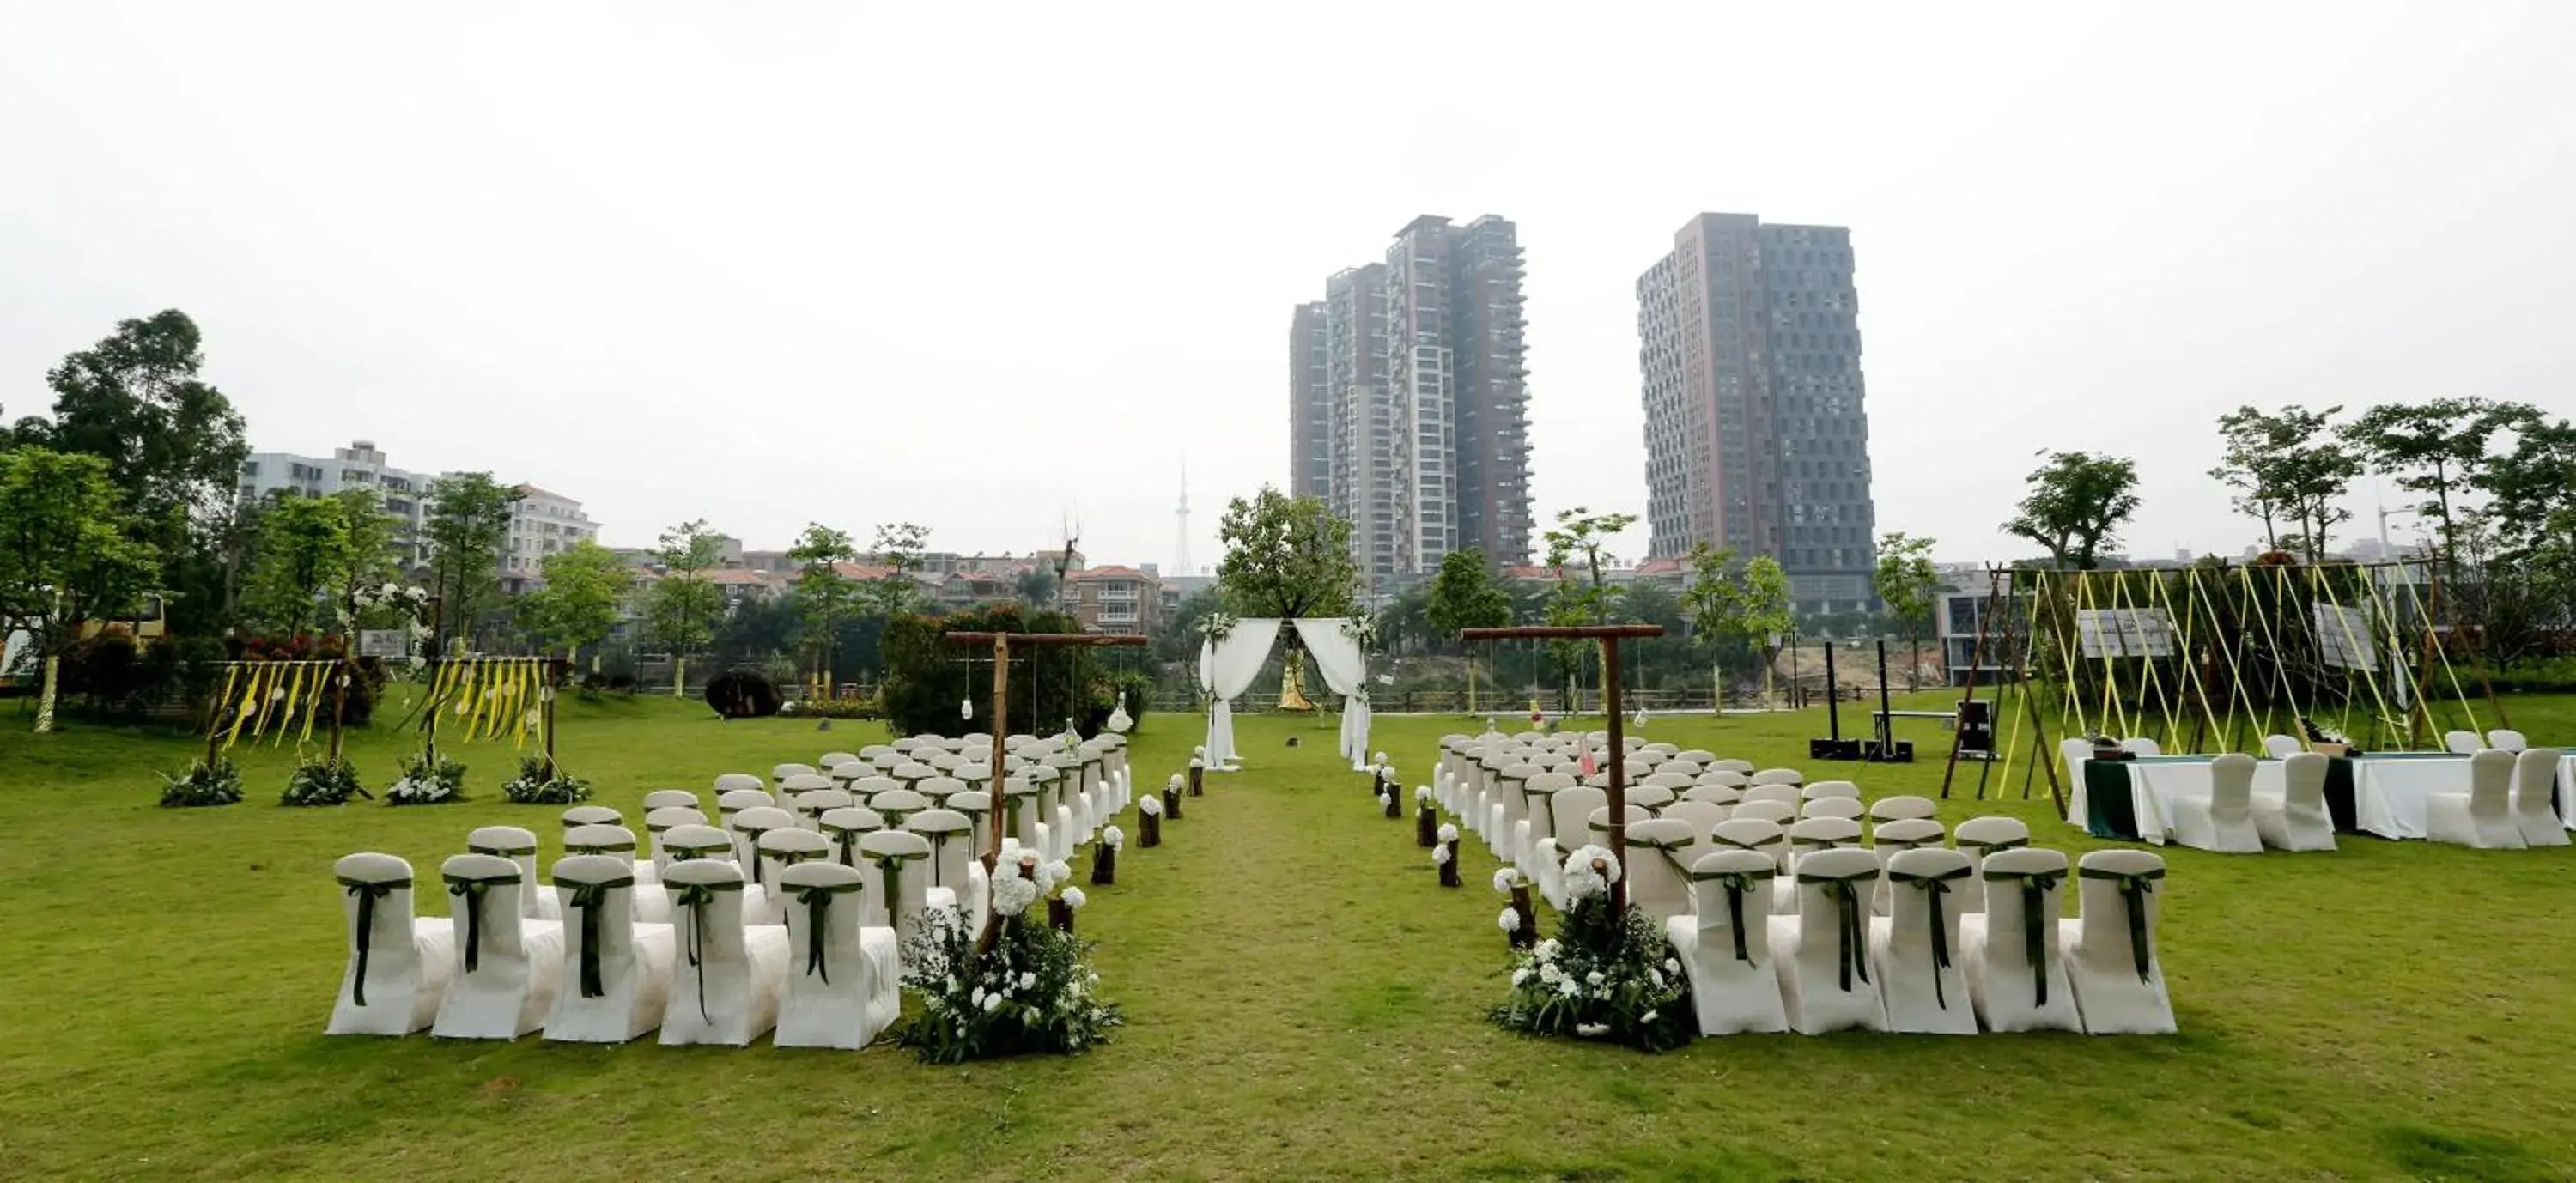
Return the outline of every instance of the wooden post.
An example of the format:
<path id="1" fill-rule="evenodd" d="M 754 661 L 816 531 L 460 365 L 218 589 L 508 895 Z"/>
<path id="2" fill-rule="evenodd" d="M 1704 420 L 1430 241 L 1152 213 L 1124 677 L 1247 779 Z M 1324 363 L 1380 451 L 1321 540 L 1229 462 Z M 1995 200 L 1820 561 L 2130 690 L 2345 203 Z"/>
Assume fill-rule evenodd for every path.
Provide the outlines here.
<path id="1" fill-rule="evenodd" d="M 541 689 L 541 720 L 547 776 L 550 781 L 560 776 L 556 758 L 556 698 L 559 684 L 570 663 L 566 659 L 547 658 L 545 662 L 545 672 Z"/>
<path id="2" fill-rule="evenodd" d="M 1990 567 L 1988 596 L 1980 603 L 1979 618 L 1960 709 L 1975 700 L 1978 669 L 1985 652 L 1988 623 L 1995 609 L 1997 570 Z M 1963 712 L 1954 725 L 1952 749 L 1946 761 L 1940 794 L 1943 799 L 1949 798 L 1959 755 L 1960 732 L 1959 725 L 1965 721 Z M 1946 671 L 1946 642 L 1936 633 L 1936 642 L 1942 644 L 1943 667 Z M 1994 730 L 1994 720 L 1990 712 L 1988 728 L 1990 733 Z M 1987 758 L 1991 760 L 1994 755 L 1990 741 Z M 1914 661 L 1919 670 L 1919 652 Z"/>
<path id="3" fill-rule="evenodd" d="M 1626 803 L 1624 722 L 1620 700 L 1619 641 L 1628 638 L 1646 638 L 1664 635 L 1664 628 L 1649 624 L 1624 625 L 1544 626 L 1466 629 L 1459 632 L 1463 641 L 1491 641 L 1524 638 L 1596 640 L 1603 646 L 1603 708 L 1608 718 L 1607 811 L 1612 823 L 1608 831 L 1609 849 L 1622 874 L 1611 888 L 1611 903 L 1615 912 L 1624 913 L 1627 897 L 1625 822 Z"/>
<path id="4" fill-rule="evenodd" d="M 348 683 L 355 675 L 357 668 L 353 659 L 344 655 L 340 663 L 340 668 L 335 676 L 334 697 L 329 736 L 328 765 L 337 767 L 342 755 L 344 718 Z"/>
<path id="5" fill-rule="evenodd" d="M 1011 644 L 1044 645 L 1144 646 L 1150 638 L 1129 634 L 955 632 L 943 634 L 946 641 L 953 644 L 991 644 L 993 657 L 992 708 L 987 848 L 982 857 L 989 875 L 998 874 L 1003 832 L 1007 825 L 1005 764 L 1008 727 L 1008 668 Z M 978 939 L 978 952 L 989 951 L 998 933 L 998 914 L 989 913 Z"/>

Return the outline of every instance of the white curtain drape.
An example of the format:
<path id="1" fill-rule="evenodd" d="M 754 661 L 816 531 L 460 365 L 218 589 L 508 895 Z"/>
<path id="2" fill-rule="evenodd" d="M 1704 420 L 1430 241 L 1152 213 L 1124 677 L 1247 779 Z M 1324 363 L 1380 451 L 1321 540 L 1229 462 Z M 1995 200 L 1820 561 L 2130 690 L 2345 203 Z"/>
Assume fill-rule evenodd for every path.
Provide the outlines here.
<path id="1" fill-rule="evenodd" d="M 1206 766 L 1211 772 L 1228 768 L 1236 759 L 1230 703 L 1245 692 L 1266 662 L 1277 635 L 1279 618 L 1242 618 L 1224 638 L 1203 641 L 1200 673 L 1212 697 L 1206 743 Z"/>
<path id="2" fill-rule="evenodd" d="M 1370 710 L 1367 698 L 1365 656 L 1355 639 L 1347 633 L 1348 618 L 1320 618 L 1292 620 L 1302 643 L 1312 658 L 1312 666 L 1322 675 L 1330 691 L 1344 697 L 1339 741 L 1341 753 L 1350 758 L 1355 772 L 1368 767 L 1368 739 Z"/>

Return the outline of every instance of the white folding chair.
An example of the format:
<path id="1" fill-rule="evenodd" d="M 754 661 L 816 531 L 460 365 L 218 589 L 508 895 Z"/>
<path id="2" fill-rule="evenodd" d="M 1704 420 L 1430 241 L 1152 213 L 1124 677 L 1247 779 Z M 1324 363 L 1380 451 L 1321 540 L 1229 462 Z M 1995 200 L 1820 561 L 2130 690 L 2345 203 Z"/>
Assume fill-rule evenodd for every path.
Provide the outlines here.
<path id="1" fill-rule="evenodd" d="M 2069 864 L 2058 851 L 2010 848 L 1995 850 L 1982 860 L 1977 878 L 1983 886 L 1985 911 L 1960 917 L 1961 951 L 1976 1012 L 1989 1031 L 2084 1030 L 2061 951 L 2060 895 Z"/>
<path id="2" fill-rule="evenodd" d="M 861 852 L 871 865 L 866 871 L 865 914 L 872 925 L 883 916 L 901 940 L 908 940 L 922 926 L 924 913 L 930 905 L 929 862 L 932 853 L 928 841 L 914 832 L 888 829 L 863 835 L 860 840 Z M 953 894 L 942 890 L 941 894 L 953 904 Z"/>
<path id="3" fill-rule="evenodd" d="M 633 909 L 634 882 L 631 860 L 604 855 L 574 855 L 554 863 L 552 877 L 563 908 L 565 940 L 563 986 L 544 1029 L 544 1039 L 558 1041 L 625 1043 L 660 1025 L 669 995 L 676 949 L 670 924 L 637 923 Z"/>
<path id="4" fill-rule="evenodd" d="M 761 791 L 766 796 L 767 782 L 758 776 L 746 773 L 728 773 L 717 776 L 713 782 L 713 791 L 720 797 L 727 792 L 745 790 Z"/>
<path id="5" fill-rule="evenodd" d="M 446 858 L 440 870 L 449 898 L 456 967 L 430 1031 L 442 1038 L 513 1039 L 539 1029 L 552 1008 L 561 983 L 563 934 L 559 922 L 526 920 L 519 896 L 535 889 L 515 860 L 469 853 Z"/>
<path id="6" fill-rule="evenodd" d="M 1872 849 L 1884 866 L 1896 854 L 1904 851 L 1940 847 L 1945 839 L 1945 829 L 1937 822 L 1927 818 L 1901 818 L 1880 823 L 1870 830 Z M 1871 899 L 1872 910 L 1879 915 L 1888 915 L 1892 899 L 1890 884 L 1882 877 Z"/>
<path id="7" fill-rule="evenodd" d="M 1722 806 L 1703 800 L 1681 800 L 1665 806 L 1657 816 L 1661 819 L 1681 821 L 1691 826 L 1695 834 L 1704 839 L 1713 831 L 1714 827 L 1726 819 L 1726 811 Z"/>
<path id="8" fill-rule="evenodd" d="M 773 806 L 746 808 L 733 816 L 729 829 L 735 845 L 735 860 L 755 886 L 763 889 L 760 897 L 747 896 L 745 906 L 749 923 L 779 924 L 777 897 L 770 889 L 769 865 L 759 857 L 759 839 L 770 830 L 795 829 L 792 816 Z"/>
<path id="9" fill-rule="evenodd" d="M 2131 737 L 2121 740 L 2122 749 L 2132 754 L 2140 756 L 2155 756 L 2161 754 L 2160 745 L 2153 739 L 2145 737 Z"/>
<path id="10" fill-rule="evenodd" d="M 1794 788 L 1804 784 L 1803 775 L 1799 770 L 1775 767 L 1753 772 L 1750 778 L 1750 783 L 1755 786 L 1770 785 L 1787 785 Z"/>
<path id="11" fill-rule="evenodd" d="M 1673 916 L 1666 923 L 1666 932 L 1690 984 L 1701 1035 L 1787 1031 L 1780 973 L 1774 964 L 1769 939 L 1776 868 L 1768 854 L 1758 851 L 1722 848 L 1705 853 L 1693 863 L 1689 876 L 1693 907 L 1691 913 Z"/>
<path id="12" fill-rule="evenodd" d="M 669 861 L 664 846 L 664 838 L 672 828 L 683 825 L 707 826 L 709 819 L 694 806 L 674 806 L 650 809 L 644 819 L 648 852 L 658 871 L 667 867 Z"/>
<path id="13" fill-rule="evenodd" d="M 1889 1030 L 1908 1033 L 1970 1035 L 1978 1033 L 1978 1023 L 1959 952 L 1959 912 L 1953 899 L 1955 886 L 1976 873 L 1967 855 L 1938 847 L 1899 851 L 1887 859 L 1885 880 L 1894 896 L 1889 914 L 1870 919 L 1871 961 L 1877 972 Z"/>
<path id="14" fill-rule="evenodd" d="M 2028 847 L 2032 837 L 2026 824 L 2015 818 L 1995 814 L 1966 819 L 1952 831 L 1952 844 L 1974 863 L 1981 863 L 1986 856 L 2003 851 Z M 1985 896 L 1982 877 L 1972 876 L 1957 885 L 1956 897 L 1962 914 L 1969 915 L 1983 911 Z"/>
<path id="15" fill-rule="evenodd" d="M 767 829 L 757 835 L 754 845 L 760 868 L 750 877 L 764 886 L 763 907 L 756 913 L 745 913 L 761 924 L 779 924 L 784 901 L 775 888 L 785 868 L 811 861 L 830 861 L 834 853 L 832 840 L 821 833 L 793 827 Z"/>
<path id="16" fill-rule="evenodd" d="M 698 859 L 671 864 L 664 882 L 672 894 L 674 939 L 677 951 L 672 991 L 659 1034 L 660 1044 L 745 1046 L 775 1025 L 787 968 L 786 929 L 777 925 L 745 925 L 743 910 L 747 885 L 739 867 L 726 860 Z M 789 834 L 820 842 L 810 831 L 772 831 L 763 841 L 776 841 Z"/>
<path id="17" fill-rule="evenodd" d="M 1747 799 L 1735 805 L 1729 814 L 1730 819 L 1753 819 L 1773 822 L 1784 826 L 1796 819 L 1797 805 L 1791 802 L 1774 799 Z"/>
<path id="18" fill-rule="evenodd" d="M 326 1035 L 405 1035 L 431 1026 L 454 974 L 457 950 L 450 920 L 414 916 L 412 867 L 402 859 L 382 853 L 358 853 L 336 860 L 333 873 L 342 899 L 349 955 Z"/>
<path id="19" fill-rule="evenodd" d="M 2285 851 L 2334 851 L 2336 846 L 2333 822 L 2322 791 L 2330 763 L 2326 755 L 2301 751 L 2282 758 L 2283 793 L 2278 796 L 2264 795 L 2251 797 L 2250 809 L 2256 831 L 2262 844 Z"/>
<path id="20" fill-rule="evenodd" d="M 2487 731 L 2487 746 L 2506 751 L 2520 753 L 2528 749 L 2527 737 L 2518 730 L 2499 728 Z"/>
<path id="21" fill-rule="evenodd" d="M 787 949 L 787 974 L 773 1041 L 776 1046 L 826 1047 L 853 1050 L 864 1047 L 896 1019 L 901 999 L 897 933 L 889 927 L 864 925 L 860 903 L 867 874 L 836 863 L 807 862 L 783 871 L 781 886 L 788 899 L 783 931 Z"/>
<path id="22" fill-rule="evenodd" d="M 2485 748 L 2469 756 L 2469 788 L 2467 793 L 2434 793 L 2426 798 L 2427 831 L 2430 841 L 2458 844 L 2484 849 L 2524 849 L 2526 844 L 2511 798 L 2517 754 Z"/>
<path id="23" fill-rule="evenodd" d="M 623 824 L 622 816 L 617 809 L 596 805 L 577 805 L 564 810 L 561 815 L 562 827 L 566 832 L 585 826 L 596 825 L 618 826 Z"/>
<path id="24" fill-rule="evenodd" d="M 2260 853 L 2264 847 L 2251 810 L 2251 790 L 2257 762 L 2246 754 L 2230 752 L 2216 756 L 2211 760 L 2211 793 L 2207 798 L 2176 796 L 2165 802 L 2171 840 L 2181 845 L 2221 853 Z"/>
<path id="25" fill-rule="evenodd" d="M 2473 755 L 2485 746 L 2479 734 L 2473 731 L 2454 729 L 2445 732 L 2445 744 L 2448 751 L 2454 754 Z"/>
<path id="26" fill-rule="evenodd" d="M 836 787 L 804 791 L 795 795 L 791 810 L 800 828 L 820 833 L 820 816 L 830 810 L 854 806 L 856 800 L 846 791 Z"/>
<path id="27" fill-rule="evenodd" d="M 1522 782 L 1521 789 L 1526 801 L 1523 811 L 1527 820 L 1515 829 L 1513 853 L 1515 867 L 1534 881 L 1543 880 L 1542 869 L 1550 865 L 1550 859 L 1540 852 L 1540 843 L 1557 837 L 1553 801 L 1557 793 L 1576 787 L 1574 775 L 1565 772 L 1541 771 Z M 1561 875 L 1561 852 L 1555 865 Z"/>
<path id="28" fill-rule="evenodd" d="M 1649 784 L 1631 787 L 1625 790 L 1625 797 L 1628 804 L 1644 809 L 1650 814 L 1657 814 L 1676 799 L 1676 795 L 1671 788 Z"/>
<path id="29" fill-rule="evenodd" d="M 783 763 L 774 766 L 770 774 L 772 782 L 783 782 L 793 776 L 812 776 L 818 772 L 813 766 L 800 763 Z"/>
<path id="30" fill-rule="evenodd" d="M 2086 1031 L 2092 1034 L 2164 1034 L 2176 1030 L 2154 938 L 2165 866 L 2162 858 L 2149 852 L 2125 849 L 2096 851 L 2083 855 L 2076 870 L 2081 912 L 2077 918 L 2061 921 L 2060 936 L 2072 991 Z"/>
<path id="31" fill-rule="evenodd" d="M 1779 979 L 1788 1028 L 1809 1035 L 1843 1029 L 1886 1030 L 1886 1013 L 1870 969 L 1868 946 L 1868 891 L 1882 872 L 1877 859 L 1870 851 L 1836 849 L 1809 854 L 1795 877 L 1796 915 L 1770 918 L 1770 945 Z"/>
<path id="32" fill-rule="evenodd" d="M 902 828 L 918 834 L 930 845 L 929 886 L 924 896 L 931 907 L 953 907 L 959 916 L 980 931 L 987 901 L 988 878 L 983 864 L 971 849 L 973 827 L 969 817 L 952 809 L 935 808 L 916 813 Z M 941 892 L 949 893 L 944 902 L 936 896 Z"/>
<path id="33" fill-rule="evenodd" d="M 866 833 L 887 828 L 881 816 L 863 807 L 852 806 L 827 811 L 818 818 L 818 831 L 834 844 L 834 861 L 861 870 L 867 865 L 858 848 L 858 839 Z"/>
<path id="34" fill-rule="evenodd" d="M 1838 818 L 1856 821 L 1865 815 L 1866 808 L 1860 800 L 1850 797 L 1829 796 L 1811 799 L 1805 802 L 1801 809 L 1801 818 Z"/>
<path id="35" fill-rule="evenodd" d="M 1802 803 L 1799 786 L 1773 783 L 1751 785 L 1746 788 L 1739 799 L 1740 803 L 1772 801 L 1790 805 L 1793 811 Z"/>
<path id="36" fill-rule="evenodd" d="M 2556 748 L 2516 749 L 2497 744 L 2497 750 L 2515 752 L 2515 785 L 2512 796 L 2513 814 L 2524 843 L 2527 847 L 2565 846 L 2571 843 L 2552 798 L 2563 753 Z"/>

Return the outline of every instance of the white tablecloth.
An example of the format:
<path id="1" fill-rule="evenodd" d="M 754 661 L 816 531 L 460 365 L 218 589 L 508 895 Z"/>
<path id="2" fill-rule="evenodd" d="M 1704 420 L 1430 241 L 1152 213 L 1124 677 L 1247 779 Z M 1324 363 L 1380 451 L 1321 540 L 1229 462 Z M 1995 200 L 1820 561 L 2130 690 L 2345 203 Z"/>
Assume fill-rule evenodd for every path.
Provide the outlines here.
<path id="1" fill-rule="evenodd" d="M 2427 837 L 2426 799 L 2435 792 L 2465 793 L 2468 789 L 2468 757 L 2423 755 L 2382 758 L 2363 756 L 2353 760 L 2356 824 L 2361 831 L 2392 839 L 2421 839 Z M 2136 821 L 2143 840 L 2160 844 L 2168 838 L 2170 813 L 2164 803 L 2179 796 L 2206 799 L 2211 791 L 2211 764 L 2205 759 L 2147 759 L 2129 764 Z M 2258 760 L 2252 790 L 2256 796 L 2278 797 L 2284 792 L 2281 762 L 2275 760 Z M 2561 763 L 2561 781 L 2576 786 L 2576 757 Z"/>
<path id="2" fill-rule="evenodd" d="M 2563 823 L 2569 830 L 2576 830 L 2576 751 L 2572 751 L 2562 757 L 2558 775 L 2558 803 Z"/>

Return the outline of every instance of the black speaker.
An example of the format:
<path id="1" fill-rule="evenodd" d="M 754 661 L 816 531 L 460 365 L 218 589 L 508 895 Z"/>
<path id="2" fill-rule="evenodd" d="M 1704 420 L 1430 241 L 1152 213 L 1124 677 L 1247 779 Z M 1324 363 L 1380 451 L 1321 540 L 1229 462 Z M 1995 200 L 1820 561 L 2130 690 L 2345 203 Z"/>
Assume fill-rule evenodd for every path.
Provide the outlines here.
<path id="1" fill-rule="evenodd" d="M 1823 738 L 1810 738 L 1810 759 L 1820 761 L 1857 761 L 1862 759 L 1862 742 L 1858 739 Z"/>
<path id="2" fill-rule="evenodd" d="M 1992 702 L 1984 700 L 1969 700 L 1960 703 L 1957 707 L 1955 748 L 1960 755 L 1978 757 L 1991 756 L 1994 752 L 1994 731 L 1992 719 Z"/>
<path id="3" fill-rule="evenodd" d="M 1866 745 L 1865 761 L 1876 763 L 1910 763 L 1914 761 L 1914 743 L 1908 740 L 1896 740 L 1886 744 L 1873 740 Z"/>

